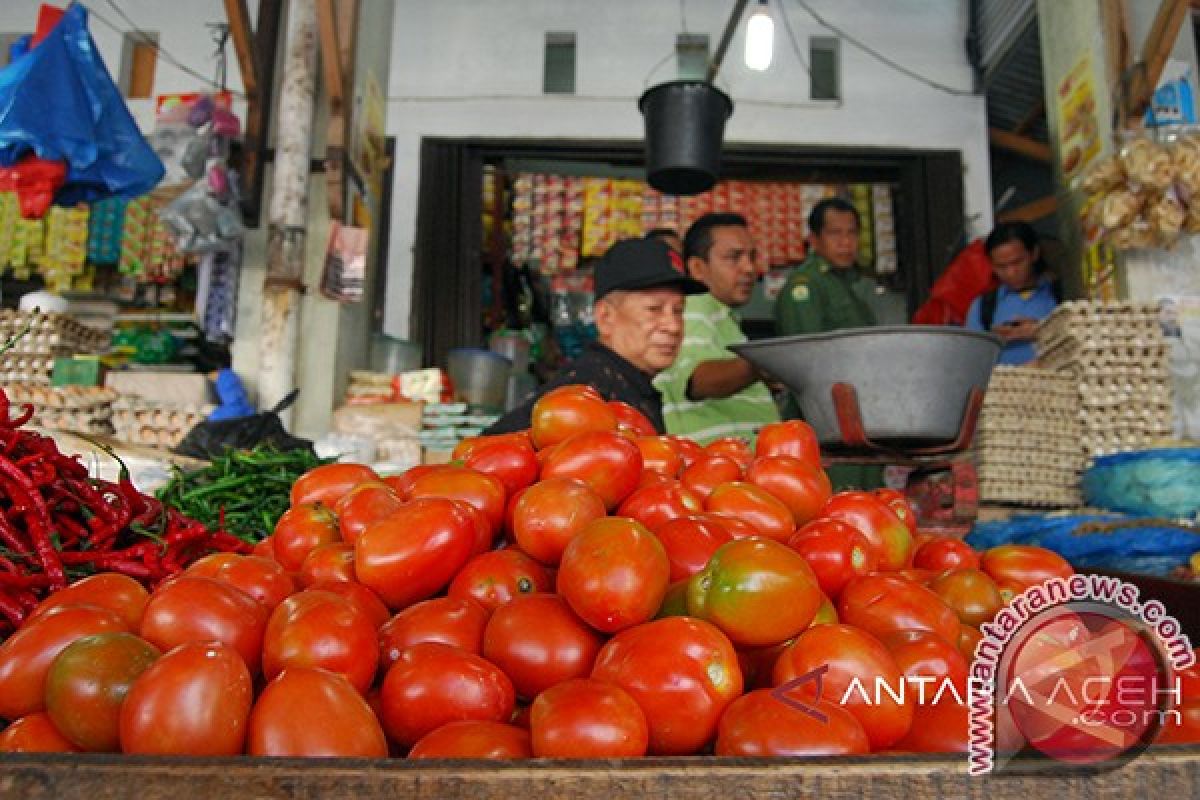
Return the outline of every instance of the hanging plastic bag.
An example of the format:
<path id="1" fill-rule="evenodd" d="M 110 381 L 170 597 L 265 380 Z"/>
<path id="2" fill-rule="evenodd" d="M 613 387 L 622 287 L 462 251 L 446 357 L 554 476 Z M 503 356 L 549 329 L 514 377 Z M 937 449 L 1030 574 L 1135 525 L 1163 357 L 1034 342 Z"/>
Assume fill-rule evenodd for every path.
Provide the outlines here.
<path id="1" fill-rule="evenodd" d="M 74 3 L 40 44 L 0 72 L 0 166 L 12 166 L 31 153 L 46 160 L 64 160 L 68 166 L 66 180 L 55 199 L 67 206 L 115 195 L 131 198 L 155 188 L 165 172 L 163 165 L 140 133 L 88 32 L 86 8 Z"/>

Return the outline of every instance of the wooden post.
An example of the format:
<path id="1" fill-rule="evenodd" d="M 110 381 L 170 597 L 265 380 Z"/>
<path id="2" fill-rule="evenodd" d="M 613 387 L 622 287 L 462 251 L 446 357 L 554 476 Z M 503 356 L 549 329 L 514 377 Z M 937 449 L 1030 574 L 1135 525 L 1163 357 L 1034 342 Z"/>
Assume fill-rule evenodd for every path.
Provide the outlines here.
<path id="1" fill-rule="evenodd" d="M 295 367 L 305 260 L 307 201 L 317 68 L 317 26 L 314 0 L 291 0 L 288 7 L 288 28 L 268 224 L 267 269 L 264 287 L 260 361 L 260 406 L 272 407 L 294 388 L 296 373 Z M 285 425 L 290 421 L 290 413 L 284 413 Z"/>

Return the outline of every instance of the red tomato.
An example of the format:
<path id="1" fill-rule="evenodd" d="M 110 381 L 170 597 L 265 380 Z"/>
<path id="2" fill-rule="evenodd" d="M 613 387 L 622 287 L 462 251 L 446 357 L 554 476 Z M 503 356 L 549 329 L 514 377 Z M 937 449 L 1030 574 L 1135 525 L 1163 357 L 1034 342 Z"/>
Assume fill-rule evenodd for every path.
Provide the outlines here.
<path id="1" fill-rule="evenodd" d="M 635 439 L 635 443 L 642 455 L 644 472 L 655 472 L 672 479 L 676 478 L 683 467 L 683 460 L 673 439 L 667 436 L 650 434 L 641 436 Z"/>
<path id="2" fill-rule="evenodd" d="M 340 582 L 356 580 L 354 546 L 345 542 L 333 542 L 315 547 L 303 560 L 297 576 L 300 586 L 307 588 L 319 582 Z"/>
<path id="3" fill-rule="evenodd" d="M 440 597 L 420 602 L 401 611 L 379 629 L 380 663 L 384 670 L 390 668 L 404 650 L 419 643 L 432 642 L 447 644 L 475 654 L 482 653 L 483 636 L 490 615 L 476 600 L 465 598 Z"/>
<path id="4" fill-rule="evenodd" d="M 489 542 L 503 525 L 506 496 L 504 486 L 498 479 L 475 470 L 463 467 L 449 467 L 421 476 L 411 486 L 410 499 L 429 498 L 444 498 L 459 501 L 475 508 L 484 514 L 490 527 Z"/>
<path id="5" fill-rule="evenodd" d="M 150 597 L 139 633 L 143 639 L 165 652 L 185 642 L 220 642 L 233 648 L 241 657 L 252 674 L 258 673 L 261 658 L 263 638 L 270 612 L 265 606 L 240 590 L 214 579 L 184 575 L 160 585 Z"/>
<path id="6" fill-rule="evenodd" d="M 1200 700 L 1200 653 L 1194 648 L 1194 654 L 1197 658 L 1196 662 L 1190 667 L 1176 671 L 1179 693 L 1183 700 Z"/>
<path id="7" fill-rule="evenodd" d="M 639 488 L 626 498 L 617 511 L 617 515 L 634 519 L 641 523 L 651 531 L 656 533 L 665 524 L 674 519 L 703 511 L 703 502 L 699 496 L 676 481 L 666 481 Z"/>
<path id="8" fill-rule="evenodd" d="M 214 642 L 187 642 L 166 653 L 140 675 L 132 684 L 121 707 L 119 727 L 122 752 L 133 754 L 191 755 L 237 755 L 243 752 L 247 723 L 253 700 L 252 678 L 244 662 L 233 648 Z"/>
<path id="9" fill-rule="evenodd" d="M 466 564 L 450 584 L 448 591 L 449 597 L 468 597 L 478 601 L 489 613 L 518 596 L 553 590 L 553 580 L 549 570 L 520 550 L 514 549 L 501 549 L 487 552 L 474 557 Z"/>
<path id="10" fill-rule="evenodd" d="M 517 697 L 531 699 L 550 687 L 567 680 L 586 676 L 590 673 L 602 642 L 602 638 L 578 617 L 561 597 L 553 594 L 537 594 L 518 597 L 495 610 L 484 632 L 482 655 L 503 670 L 512 680 Z"/>
<path id="11" fill-rule="evenodd" d="M 90 605 L 112 610 L 122 619 L 129 630 L 138 630 L 150 593 L 133 578 L 119 573 L 106 572 L 87 576 L 47 596 L 31 612 L 25 624 L 51 611 L 65 606 Z"/>
<path id="12" fill-rule="evenodd" d="M 539 466 L 535 451 L 527 435 L 506 439 L 503 435 L 494 437 L 483 437 L 486 441 L 479 443 L 465 458 L 464 463 L 466 467 L 497 479 L 503 485 L 508 496 L 534 483 L 538 478 Z"/>
<path id="13" fill-rule="evenodd" d="M 961 539 L 943 536 L 934 538 L 922 544 L 913 554 L 912 567 L 929 570 L 938 573 L 958 569 L 978 569 L 980 561 L 979 554 Z"/>
<path id="14" fill-rule="evenodd" d="M 724 528 L 733 539 L 737 539 L 761 536 L 758 529 L 745 520 L 727 513 L 704 512 L 698 516 L 703 520 L 714 523 Z"/>
<path id="15" fill-rule="evenodd" d="M 436 594 L 446 586 L 473 554 L 478 539 L 475 518 L 467 508 L 456 501 L 442 498 L 421 498 L 412 501 L 390 516 L 371 525 L 360 537 L 355 549 L 355 572 L 359 581 L 376 592 L 391 609 L 400 609 Z"/>
<path id="16" fill-rule="evenodd" d="M 612 633 L 653 618 L 661 604 L 669 581 L 670 565 L 663 547 L 654 535 L 638 522 L 622 517 L 594 519 L 566 546 L 556 578 L 557 591 L 586 623 L 600 631 Z"/>
<path id="17" fill-rule="evenodd" d="M 586 485 L 578 481 L 560 478 L 544 480 L 530 487 L 520 497 L 513 508 L 512 529 L 515 541 L 520 549 L 543 564 L 554 565 L 558 564 L 568 543 L 591 521 L 604 517 L 606 512 L 604 501 Z"/>
<path id="18" fill-rule="evenodd" d="M 961 622 L 977 627 L 990 620 L 999 612 L 1003 604 L 999 589 L 991 578 L 980 570 L 967 568 L 950 571 L 933 580 L 929 588 L 943 600 L 957 615 Z"/>
<path id="19" fill-rule="evenodd" d="M 917 534 L 918 522 L 916 511 L 903 493 L 897 490 L 889 488 L 879 488 L 872 491 L 873 495 L 884 502 L 908 528 L 910 533 L 915 536 Z"/>
<path id="20" fill-rule="evenodd" d="M 532 758 L 532 751 L 529 731 L 516 725 L 478 720 L 464 720 L 445 724 L 427 734 L 415 743 L 407 755 L 411 759 L 429 759 L 462 758 L 499 760 Z"/>
<path id="21" fill-rule="evenodd" d="M 982 638 L 982 633 L 978 628 L 964 624 L 960 626 L 960 631 L 957 641 L 957 646 L 960 653 L 968 663 L 972 663 L 977 645 Z"/>
<path id="22" fill-rule="evenodd" d="M 499 668 L 478 656 L 448 645 L 436 643 L 421 643 L 406 649 L 384 677 L 381 696 L 382 723 L 389 736 L 402 746 L 410 746 L 427 734 L 444 724 L 458 720 L 473 719 L 500 722 L 510 720 L 514 707 L 514 693 L 511 681 Z"/>
<path id="23" fill-rule="evenodd" d="M 248 722 L 247 753 L 258 756 L 335 757 L 383 758 L 388 756 L 387 740 L 376 716 L 361 695 L 342 674 L 329 672 L 323 669 L 290 666 L 266 685 L 253 708 Z"/>
<path id="24" fill-rule="evenodd" d="M 293 507 L 301 505 L 319 503 L 331 508 L 346 494 L 357 485 L 369 481 L 379 481 L 379 476 L 369 467 L 361 464 L 347 463 L 334 463 L 315 467 L 304 474 L 293 484 L 290 494 L 290 502 Z"/>
<path id="25" fill-rule="evenodd" d="M 246 556 L 230 553 L 213 553 L 198 560 L 185 570 L 184 575 L 210 578 L 237 588 L 261 603 L 268 609 L 272 609 L 296 590 L 295 582 L 279 563 L 271 559 L 254 556 Z"/>
<path id="26" fill-rule="evenodd" d="M 842 622 L 856 626 L 882 639 L 892 633 L 913 630 L 931 631 L 950 642 L 956 642 L 960 624 L 957 615 L 935 594 L 927 588 L 890 575 L 878 574 L 854 579 L 847 584 L 841 594 L 838 607 L 839 617 Z"/>
<path id="27" fill-rule="evenodd" d="M 743 439 L 735 437 L 723 437 L 712 441 L 704 447 L 705 454 L 714 455 L 723 455 L 730 458 L 736 462 L 744 473 L 754 459 L 754 455 L 748 443 Z"/>
<path id="28" fill-rule="evenodd" d="M 980 568 L 999 584 L 1007 584 L 1019 591 L 1055 578 L 1069 578 L 1075 571 L 1066 560 L 1055 552 L 1035 546 L 1010 544 L 994 547 L 984 552 L 981 558 Z"/>
<path id="29" fill-rule="evenodd" d="M 747 692 L 756 689 L 772 687 L 772 674 L 775 662 L 784 649 L 790 644 L 791 640 L 779 644 L 758 648 L 739 647 L 737 650 L 739 665 L 743 675 L 744 687 Z"/>
<path id="30" fill-rule="evenodd" d="M 78 748 L 59 732 L 45 712 L 35 712 L 16 720 L 0 732 L 0 753 L 79 752 Z"/>
<path id="31" fill-rule="evenodd" d="M 358 484 L 338 500 L 334 508 L 339 526 L 340 536 L 343 541 L 353 545 L 364 530 L 372 523 L 384 518 L 400 508 L 405 502 L 393 488 L 381 480 L 376 480 Z"/>
<path id="32" fill-rule="evenodd" d="M 268 535 L 256 543 L 252 549 L 250 554 L 254 556 L 268 559 L 274 561 L 275 559 L 273 536 Z"/>
<path id="33" fill-rule="evenodd" d="M 293 595 L 279 605 L 271 615 L 264 637 L 262 663 L 264 675 L 269 681 L 285 670 L 298 667 L 322 669 L 345 677 L 356 690 L 363 694 L 373 682 L 379 658 L 376 631 L 369 618 L 348 600 L 333 593 L 309 589 Z"/>
<path id="34" fill-rule="evenodd" d="M 620 400 L 608 400 L 607 405 L 614 412 L 617 422 L 617 430 L 630 433 L 636 436 L 655 436 L 657 432 L 650 420 L 640 411 L 631 405 Z"/>
<path id="35" fill-rule="evenodd" d="M 747 522 L 757 530 L 760 536 L 785 543 L 796 527 L 791 511 L 780 501 L 766 491 L 753 484 L 739 481 L 721 484 L 714 488 L 705 500 L 705 511 L 733 516 Z"/>
<path id="36" fill-rule="evenodd" d="M 0 645 L 0 718 L 14 720 L 43 709 L 47 675 L 53 662 L 68 645 L 87 635 L 128 630 L 124 619 L 112 610 L 91 605 L 63 606 L 40 614 L 37 618 L 29 620 Z"/>
<path id="37" fill-rule="evenodd" d="M 645 714 L 631 696 L 618 686 L 592 679 L 573 679 L 556 685 L 539 694 L 532 704 L 530 725 L 533 754 L 537 757 L 554 758 L 624 758 L 645 756 L 648 744 L 648 729 Z"/>
<path id="38" fill-rule="evenodd" d="M 100 752 L 118 752 L 120 707 L 133 681 L 161 655 L 157 649 L 138 637 L 126 632 L 110 632 L 86 636 L 77 640 L 63 650 L 54 661 L 47 675 L 45 698 L 46 710 L 58 731 L 82 750 Z"/>
<path id="39" fill-rule="evenodd" d="M 674 582 L 688 578 L 702 570 L 719 547 L 733 539 L 727 529 L 714 521 L 697 516 L 686 516 L 669 520 L 654 532 L 666 551 L 670 567 L 670 580 Z"/>
<path id="40" fill-rule="evenodd" d="M 723 714 L 719 723 L 715 751 L 717 756 L 738 756 L 747 757 L 864 755 L 870 751 L 868 738 L 862 726 L 850 712 L 826 699 L 804 704 L 826 718 L 821 721 L 808 712 L 787 704 L 768 689 L 758 689 L 735 700 Z"/>
<path id="41" fill-rule="evenodd" d="M 904 568 L 906 569 L 897 570 L 886 573 L 890 576 L 923 586 L 928 586 L 939 575 L 931 570 L 912 568 Z"/>
<path id="42" fill-rule="evenodd" d="M 342 581 L 317 582 L 308 587 L 308 589 L 324 591 L 339 595 L 348 601 L 364 614 L 376 631 L 391 618 L 391 613 L 376 593 L 357 581 Z"/>
<path id="43" fill-rule="evenodd" d="M 815 575 L 803 557 L 787 546 L 769 539 L 748 538 L 727 542 L 716 551 L 705 568 L 690 579 L 688 590 L 688 611 L 694 616 L 712 623 L 722 630 L 734 644 L 755 647 L 777 644 L 792 637 L 809 626 L 823 598 Z"/>
<path id="44" fill-rule="evenodd" d="M 957 642 L 950 642 L 929 631 L 905 631 L 891 634 L 882 641 L 892 655 L 904 676 L 910 683 L 909 690 L 917 694 L 917 702 L 932 702 L 934 698 L 952 696 L 966 700 L 967 678 L 969 665 L 957 648 Z M 951 687 L 958 692 L 954 696 Z"/>
<path id="45" fill-rule="evenodd" d="M 560 444 L 542 465 L 541 479 L 559 477 L 579 480 L 593 490 L 604 502 L 607 509 L 615 509 L 638 485 L 642 469 L 641 453 L 633 442 L 619 434 L 610 432 L 591 432 L 577 435 Z"/>
<path id="46" fill-rule="evenodd" d="M 664 755 L 683 755 L 697 752 L 713 739 L 720 716 L 732 701 L 741 694 L 743 682 L 734 648 L 725 635 L 710 623 L 686 617 L 670 617 L 639 625 L 619 633 L 601 648 L 591 677 L 618 685 L 633 697 L 645 714 L 649 730 L 649 753 Z"/>
<path id="47" fill-rule="evenodd" d="M 741 480 L 744 474 L 742 467 L 733 459 L 725 455 L 703 453 L 684 468 L 680 479 L 683 484 L 702 498 L 706 498 L 718 485 Z"/>
<path id="48" fill-rule="evenodd" d="M 904 752 L 937 752 L 941 753 L 966 752 L 968 748 L 968 738 L 969 706 L 965 703 L 960 703 L 947 691 L 937 703 L 918 704 L 915 708 L 913 723 L 908 734 L 893 745 L 892 750 Z"/>
<path id="49" fill-rule="evenodd" d="M 795 525 L 799 526 L 817 518 L 825 504 L 831 497 L 831 486 L 828 476 L 819 464 L 811 464 L 790 456 L 764 456 L 754 460 L 747 469 L 745 480 L 763 489 L 782 502 L 792 513 Z"/>
<path id="50" fill-rule="evenodd" d="M 395 492 L 402 501 L 406 501 L 410 499 L 412 484 L 424 475 L 449 467 L 447 464 L 420 464 L 410 468 L 403 473 L 383 478 L 383 482 Z"/>
<path id="51" fill-rule="evenodd" d="M 836 608 L 828 597 L 824 597 L 822 603 L 813 619 L 811 626 L 822 624 L 836 624 L 840 622 Z"/>
<path id="52" fill-rule="evenodd" d="M 1200 743 L 1200 702 L 1192 700 L 1187 700 L 1173 710 L 1177 713 L 1168 714 L 1154 741 L 1155 745 L 1186 744 L 1195 744 Z"/>
<path id="53" fill-rule="evenodd" d="M 858 529 L 837 519 L 818 518 L 799 528 L 788 540 L 787 544 L 803 556 L 815 574 L 822 591 L 830 597 L 837 597 L 851 579 L 869 574 L 876 569 L 876 552 Z"/>
<path id="54" fill-rule="evenodd" d="M 684 468 L 688 467 L 696 460 L 705 455 L 703 447 L 693 440 L 682 436 L 668 434 L 667 436 L 674 444 L 678 453 L 682 460 Z"/>
<path id="55" fill-rule="evenodd" d="M 495 444 L 512 444 L 533 446 L 528 429 L 514 432 L 470 437 L 460 440 L 452 452 L 450 462 L 465 462 L 477 451 Z"/>
<path id="56" fill-rule="evenodd" d="M 912 724 L 914 699 L 910 693 L 901 694 L 904 678 L 895 660 L 879 640 L 865 631 L 845 624 L 815 626 L 804 632 L 780 655 L 775 667 L 774 682 L 779 687 L 823 667 L 828 667 L 822 677 L 822 696 L 850 712 L 861 724 L 874 751 L 891 746 L 907 733 Z M 816 682 L 811 680 L 785 691 L 797 700 L 807 702 L 815 698 Z M 904 703 L 897 702 L 896 697 L 903 697 Z"/>
<path id="57" fill-rule="evenodd" d="M 580 434 L 590 432 L 615 432 L 618 424 L 617 416 L 595 389 L 587 386 L 570 385 L 557 388 L 541 396 L 535 403 L 531 411 L 530 435 L 535 446 L 539 450 L 547 448 Z"/>
<path id="58" fill-rule="evenodd" d="M 319 545 L 340 541 L 337 520 L 330 507 L 318 504 L 302 504 L 288 509 L 279 519 L 271 537 L 274 543 L 274 559 L 289 572 L 299 572 L 306 555 Z"/>
<path id="59" fill-rule="evenodd" d="M 820 466 L 821 460 L 819 443 L 814 430 L 808 423 L 798 420 L 788 420 L 777 423 L 770 423 L 762 427 L 757 436 L 755 453 L 758 457 L 782 455 L 793 457 L 813 466 Z"/>
<path id="60" fill-rule="evenodd" d="M 880 570 L 898 570 L 907 566 L 911 555 L 912 537 L 905 523 L 900 520 L 886 503 L 868 492 L 856 491 L 845 491 L 833 495 L 822 511 L 820 515 L 836 518 L 858 528 L 876 550 Z"/>

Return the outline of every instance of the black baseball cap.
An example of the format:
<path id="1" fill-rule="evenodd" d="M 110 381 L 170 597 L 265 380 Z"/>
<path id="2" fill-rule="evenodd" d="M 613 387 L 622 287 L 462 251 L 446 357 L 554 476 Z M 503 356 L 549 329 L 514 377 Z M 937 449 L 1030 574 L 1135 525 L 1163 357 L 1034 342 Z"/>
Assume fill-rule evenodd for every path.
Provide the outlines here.
<path id="1" fill-rule="evenodd" d="M 682 258 L 659 239 L 626 239 L 616 243 L 608 250 L 595 267 L 594 282 L 596 300 L 615 290 L 635 290 L 674 286 L 682 290 L 684 294 L 700 294 L 708 291 L 707 286 L 685 275 Z"/>

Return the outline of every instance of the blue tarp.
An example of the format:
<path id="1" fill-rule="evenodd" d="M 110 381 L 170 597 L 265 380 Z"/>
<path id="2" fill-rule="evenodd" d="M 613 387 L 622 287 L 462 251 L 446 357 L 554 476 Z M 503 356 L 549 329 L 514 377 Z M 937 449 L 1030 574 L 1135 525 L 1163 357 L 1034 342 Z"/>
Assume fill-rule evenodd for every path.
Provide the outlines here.
<path id="1" fill-rule="evenodd" d="M 0 71 L 0 166 L 10 166 L 31 153 L 45 159 L 68 162 L 67 182 L 56 195 L 56 202 L 69 205 L 115 195 L 131 198 L 153 189 L 165 174 L 163 165 L 140 132 L 102 60 L 87 28 L 86 8 L 73 3 L 56 26 L 38 46 Z"/>

